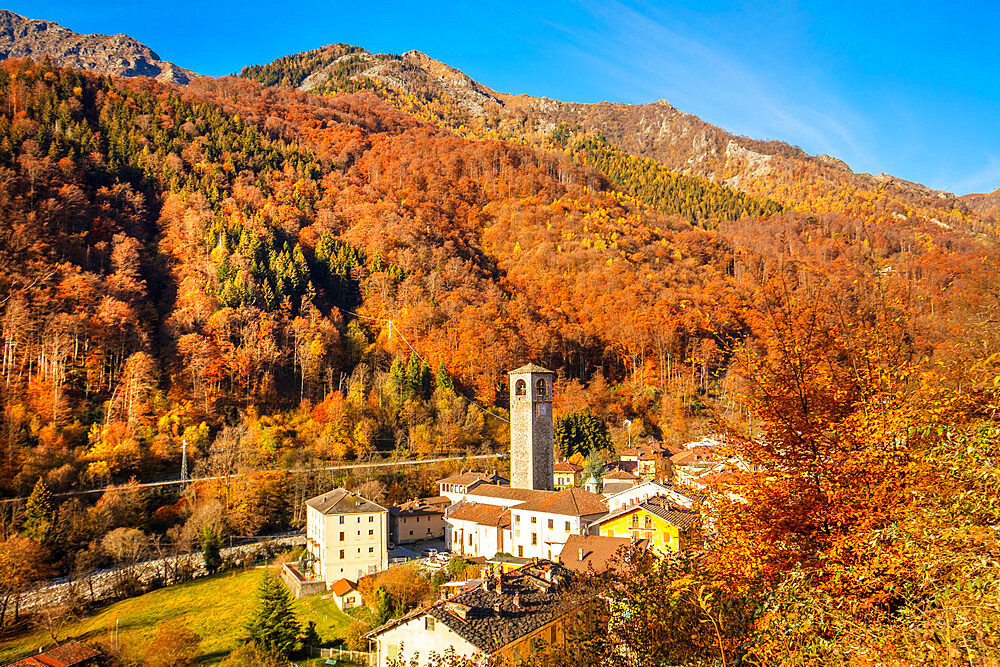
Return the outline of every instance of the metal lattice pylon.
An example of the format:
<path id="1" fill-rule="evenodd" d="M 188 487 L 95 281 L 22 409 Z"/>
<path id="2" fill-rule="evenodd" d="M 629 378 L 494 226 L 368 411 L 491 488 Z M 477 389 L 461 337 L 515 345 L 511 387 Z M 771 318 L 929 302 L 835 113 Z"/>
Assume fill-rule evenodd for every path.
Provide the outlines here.
<path id="1" fill-rule="evenodd" d="M 182 488 L 187 485 L 184 484 L 189 478 L 186 447 L 187 449 L 186 440 L 185 438 L 182 442 L 182 459 L 181 464 L 180 479 L 182 483 Z"/>

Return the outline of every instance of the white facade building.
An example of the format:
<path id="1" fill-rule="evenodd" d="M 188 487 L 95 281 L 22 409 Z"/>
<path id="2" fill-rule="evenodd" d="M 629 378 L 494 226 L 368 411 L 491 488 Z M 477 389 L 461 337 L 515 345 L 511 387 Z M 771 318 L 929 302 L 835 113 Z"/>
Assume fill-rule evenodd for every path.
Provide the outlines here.
<path id="1" fill-rule="evenodd" d="M 445 543 L 452 553 L 472 557 L 492 558 L 498 553 L 506 552 L 505 544 L 509 542 L 510 510 L 502 506 L 464 501 L 449 508 L 446 518 Z"/>
<path id="2" fill-rule="evenodd" d="M 547 497 L 526 502 L 512 507 L 510 511 L 511 549 L 507 552 L 517 557 L 526 558 L 536 557 L 551 560 L 558 557 L 570 535 L 586 535 L 591 522 L 607 514 L 607 506 L 603 497 L 578 488 L 570 488 Z"/>
<path id="3" fill-rule="evenodd" d="M 313 560 L 313 571 L 329 583 L 344 578 L 357 580 L 366 575 L 384 570 L 388 567 L 387 533 L 387 509 L 352 493 L 345 489 L 339 488 L 307 500 L 307 550 Z"/>
<path id="4" fill-rule="evenodd" d="M 700 501 L 696 494 L 686 491 L 672 484 L 653 480 L 649 480 L 613 495 L 607 498 L 609 512 L 614 512 L 624 508 L 639 504 L 652 497 L 666 497 L 679 506 L 690 510 Z"/>

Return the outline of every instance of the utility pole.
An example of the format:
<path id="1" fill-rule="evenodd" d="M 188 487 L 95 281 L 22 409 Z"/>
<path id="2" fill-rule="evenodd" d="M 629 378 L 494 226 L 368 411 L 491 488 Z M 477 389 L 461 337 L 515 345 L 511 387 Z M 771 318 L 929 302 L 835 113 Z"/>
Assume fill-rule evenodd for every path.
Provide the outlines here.
<path id="1" fill-rule="evenodd" d="M 182 442 L 182 456 L 180 476 L 181 483 L 181 490 L 183 491 L 186 486 L 185 482 L 189 479 L 186 446 L 186 438 Z"/>

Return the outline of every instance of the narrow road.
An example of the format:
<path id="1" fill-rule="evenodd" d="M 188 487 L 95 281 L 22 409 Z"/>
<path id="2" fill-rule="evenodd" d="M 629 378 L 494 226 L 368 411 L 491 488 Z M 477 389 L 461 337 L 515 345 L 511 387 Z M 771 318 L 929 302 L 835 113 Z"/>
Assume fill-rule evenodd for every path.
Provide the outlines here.
<path id="1" fill-rule="evenodd" d="M 287 472 L 295 474 L 300 473 L 376 468 L 392 466 L 413 466 L 453 460 L 477 460 L 505 457 L 504 453 L 464 456 L 452 456 L 412 460 L 385 460 L 377 462 L 309 468 L 291 468 L 259 469 L 231 475 L 191 478 L 187 480 L 175 479 L 163 481 L 138 483 L 137 488 L 153 488 L 241 477 L 248 474 L 264 472 Z M 115 486 L 111 485 L 99 488 L 56 493 L 50 494 L 54 497 L 65 497 L 97 494 L 101 494 Z M 27 497 L 0 499 L 0 503 L 24 502 Z"/>
<path id="2" fill-rule="evenodd" d="M 56 605 L 73 592 L 93 602 L 113 598 L 115 573 L 122 568 L 106 568 L 72 581 L 57 579 L 21 594 L 20 611 L 26 611 L 34 608 Z M 133 568 L 143 585 L 158 577 L 170 586 L 173 582 L 165 575 L 181 563 L 188 565 L 192 568 L 192 579 L 206 576 L 202 554 L 198 551 L 189 554 L 142 561 Z M 224 560 L 234 561 L 242 557 L 255 554 L 265 547 L 273 551 L 305 544 L 305 533 L 300 533 L 263 536 L 250 542 L 221 549 L 221 554 Z"/>

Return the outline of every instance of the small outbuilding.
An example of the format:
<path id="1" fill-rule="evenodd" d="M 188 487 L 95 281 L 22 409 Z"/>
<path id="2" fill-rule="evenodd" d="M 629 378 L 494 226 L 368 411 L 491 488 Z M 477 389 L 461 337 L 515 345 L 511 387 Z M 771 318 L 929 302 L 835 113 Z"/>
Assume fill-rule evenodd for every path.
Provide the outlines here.
<path id="1" fill-rule="evenodd" d="M 335 603 L 342 611 L 351 608 L 361 606 L 362 602 L 362 598 L 355 582 L 345 578 L 341 578 L 331 584 L 330 589 L 333 594 Z"/>

